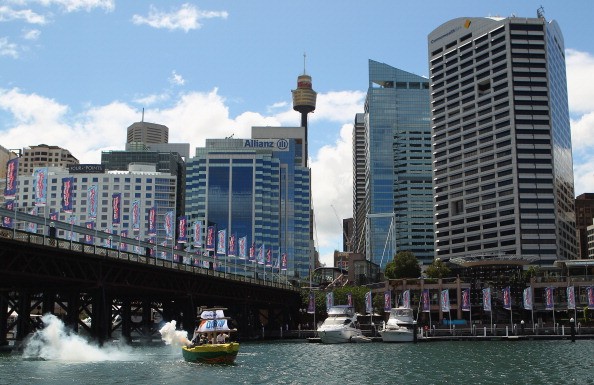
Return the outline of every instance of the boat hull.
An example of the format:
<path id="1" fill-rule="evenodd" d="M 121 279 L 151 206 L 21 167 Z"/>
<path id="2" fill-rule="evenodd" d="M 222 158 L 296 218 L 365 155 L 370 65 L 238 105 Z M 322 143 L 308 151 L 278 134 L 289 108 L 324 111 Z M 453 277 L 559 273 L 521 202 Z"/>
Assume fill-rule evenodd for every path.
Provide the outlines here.
<path id="1" fill-rule="evenodd" d="M 386 330 L 380 332 L 381 337 L 383 342 L 414 342 L 414 332 L 410 330 Z"/>
<path id="2" fill-rule="evenodd" d="M 318 330 L 318 335 L 322 343 L 328 344 L 332 344 L 354 342 L 352 338 L 357 338 L 362 337 L 362 332 L 357 329 L 335 329 L 331 330 Z"/>
<path id="3" fill-rule="evenodd" d="M 184 360 L 190 362 L 200 362 L 212 364 L 231 364 L 234 362 L 239 351 L 239 343 L 235 342 L 220 344 L 209 344 L 192 347 L 182 347 L 182 352 Z"/>

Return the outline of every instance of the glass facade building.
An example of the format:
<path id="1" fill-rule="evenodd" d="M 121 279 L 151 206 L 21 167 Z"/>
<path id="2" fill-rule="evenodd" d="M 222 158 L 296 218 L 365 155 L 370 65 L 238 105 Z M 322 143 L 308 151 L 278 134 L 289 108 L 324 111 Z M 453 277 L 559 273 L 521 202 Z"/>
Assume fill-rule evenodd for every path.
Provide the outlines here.
<path id="1" fill-rule="evenodd" d="M 310 200 L 310 172 L 303 162 L 303 128 L 287 128 L 253 127 L 252 139 L 208 139 L 204 148 L 197 148 L 195 156 L 189 160 L 187 167 L 186 213 L 190 227 L 197 221 L 201 222 L 204 230 L 207 226 L 215 226 L 217 230 L 226 230 L 227 237 L 234 235 L 236 240 L 246 236 L 248 247 L 254 245 L 257 253 L 261 246 L 265 252 L 270 250 L 274 264 L 284 252 L 287 256 L 287 276 L 306 277 L 309 271 L 311 257 Z M 228 257 L 228 270 L 241 272 L 247 261 L 234 257 Z M 193 234 L 189 234 L 190 243 L 194 243 Z M 206 236 L 203 229 L 202 237 Z"/>
<path id="2" fill-rule="evenodd" d="M 434 241 L 432 208 L 431 140 L 428 79 L 393 67 L 386 64 L 369 60 L 369 86 L 365 106 L 365 161 L 353 160 L 357 164 L 365 164 L 365 197 L 363 203 L 359 197 L 354 198 L 355 203 L 364 205 L 365 223 L 360 220 L 355 224 L 358 239 L 365 233 L 367 259 L 383 267 L 400 251 L 412 251 L 420 261 L 427 263 L 432 262 Z M 362 218 L 356 214 L 360 207 L 355 207 L 354 218 Z M 361 183 L 361 177 L 356 177 L 356 183 Z M 360 190 L 355 186 L 354 191 Z"/>
<path id="3" fill-rule="evenodd" d="M 459 18 L 448 21 L 428 35 L 431 91 L 435 201 L 436 256 L 445 259 L 476 254 L 511 254 L 539 259 L 540 263 L 551 264 L 558 259 L 573 259 L 578 253 L 574 204 L 574 188 L 563 35 L 557 23 L 543 18 L 490 17 L 486 18 Z"/>

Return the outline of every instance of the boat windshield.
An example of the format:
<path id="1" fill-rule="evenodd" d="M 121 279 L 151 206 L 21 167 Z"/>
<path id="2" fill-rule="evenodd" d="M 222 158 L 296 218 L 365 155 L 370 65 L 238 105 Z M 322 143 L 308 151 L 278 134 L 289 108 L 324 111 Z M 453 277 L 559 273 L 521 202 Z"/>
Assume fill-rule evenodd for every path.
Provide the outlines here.
<path id="1" fill-rule="evenodd" d="M 350 323 L 351 321 L 352 320 L 342 317 L 329 317 L 324 321 L 324 325 L 346 325 Z"/>
<path id="2" fill-rule="evenodd" d="M 412 309 L 392 309 L 391 312 L 391 316 L 394 317 L 402 318 L 403 317 L 413 317 L 413 313 Z"/>

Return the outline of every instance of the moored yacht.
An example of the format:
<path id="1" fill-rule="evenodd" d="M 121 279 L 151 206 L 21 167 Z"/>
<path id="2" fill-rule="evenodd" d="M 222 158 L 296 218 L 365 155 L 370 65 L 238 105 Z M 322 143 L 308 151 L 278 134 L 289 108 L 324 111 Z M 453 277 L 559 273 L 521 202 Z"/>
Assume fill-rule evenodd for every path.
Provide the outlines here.
<path id="1" fill-rule="evenodd" d="M 388 321 L 384 324 L 383 328 L 380 332 L 383 342 L 413 342 L 414 340 L 415 327 L 416 323 L 413 316 L 413 309 L 406 307 L 391 308 Z"/>
<path id="2" fill-rule="evenodd" d="M 357 318 L 353 307 L 346 305 L 339 305 L 333 306 L 328 310 L 328 316 L 321 326 L 317 329 L 318 335 L 323 343 L 331 344 L 338 343 L 355 342 L 361 339 L 363 336 L 362 332 L 358 325 Z"/>

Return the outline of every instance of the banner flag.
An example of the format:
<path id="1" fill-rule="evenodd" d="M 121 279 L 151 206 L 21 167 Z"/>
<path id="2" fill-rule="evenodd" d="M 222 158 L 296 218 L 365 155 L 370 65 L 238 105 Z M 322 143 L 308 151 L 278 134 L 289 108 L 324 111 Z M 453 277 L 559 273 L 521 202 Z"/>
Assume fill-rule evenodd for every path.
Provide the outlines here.
<path id="1" fill-rule="evenodd" d="M 4 198 L 7 200 L 14 200 L 16 196 L 17 191 L 18 171 L 18 166 L 19 158 L 13 158 L 6 163 L 6 183 L 4 193 Z"/>
<path id="2" fill-rule="evenodd" d="M 28 223 L 27 227 L 27 231 L 33 233 L 37 233 L 37 231 L 38 227 L 36 223 Z M 34 215 L 37 216 L 38 214 L 38 209 L 37 207 L 33 207 L 29 212 L 30 215 Z"/>
<path id="3" fill-rule="evenodd" d="M 570 309 L 574 310 L 576 309 L 575 298 L 575 293 L 574 286 L 570 286 L 566 288 L 567 298 L 567 308 Z"/>
<path id="4" fill-rule="evenodd" d="M 245 260 L 247 255 L 247 236 L 243 236 L 245 237 L 241 237 L 238 239 L 239 257 L 240 259 Z"/>
<path id="5" fill-rule="evenodd" d="M 34 169 L 34 188 L 35 206 L 45 206 L 47 202 L 47 167 L 38 168 Z"/>
<path id="6" fill-rule="evenodd" d="M 272 252 L 270 248 L 266 250 L 266 261 L 265 266 L 268 267 L 272 266 Z"/>
<path id="7" fill-rule="evenodd" d="M 533 310 L 532 290 L 532 287 L 528 287 L 523 290 L 523 305 L 524 309 L 529 310 Z"/>
<path id="8" fill-rule="evenodd" d="M 315 312 L 315 293 L 312 291 L 310 291 L 309 294 L 309 298 L 307 312 L 309 314 L 314 314 Z"/>
<path id="9" fill-rule="evenodd" d="M 552 287 L 546 287 L 545 290 L 545 310 L 554 310 L 554 288 Z"/>
<path id="10" fill-rule="evenodd" d="M 347 293 L 347 304 L 350 308 L 351 307 L 353 306 L 352 297 L 352 293 Z"/>
<path id="11" fill-rule="evenodd" d="M 441 308 L 442 312 L 449 312 L 450 310 L 449 290 L 447 289 L 445 289 L 441 291 Z"/>
<path id="12" fill-rule="evenodd" d="M 167 211 L 165 215 L 164 227 L 165 233 L 165 240 L 169 240 L 174 238 L 174 215 L 173 211 Z"/>
<path id="13" fill-rule="evenodd" d="M 10 217 L 3 217 L 2 224 L 3 227 L 9 228 L 13 228 L 14 223 L 13 222 L 13 218 L 9 216 Z M 5 202 L 5 209 L 12 211 L 15 210 L 15 204 L 14 200 L 9 200 Z"/>
<path id="14" fill-rule="evenodd" d="M 255 243 L 252 243 L 251 247 L 249 249 L 249 261 L 253 263 L 256 262 L 256 247 Z"/>
<path id="15" fill-rule="evenodd" d="M 392 308 L 391 291 L 385 291 L 384 294 L 384 310 L 385 312 L 389 312 L 391 309 Z"/>
<path id="16" fill-rule="evenodd" d="M 328 292 L 326 295 L 326 311 L 328 312 L 330 308 L 334 305 L 334 297 L 333 292 Z"/>
<path id="17" fill-rule="evenodd" d="M 112 196 L 112 226 L 115 227 L 119 227 L 121 220 L 121 193 L 113 193 Z"/>
<path id="18" fill-rule="evenodd" d="M 504 309 L 512 311 L 511 310 L 511 305 L 512 307 L 511 301 L 511 297 L 510 288 L 509 286 L 503 289 L 502 288 L 503 296 L 503 305 Z"/>
<path id="19" fill-rule="evenodd" d="M 87 208 L 88 218 L 92 219 L 96 219 L 97 217 L 97 209 L 98 205 L 97 192 L 97 185 L 92 185 L 88 188 L 87 193 Z"/>
<path id="20" fill-rule="evenodd" d="M 177 243 L 186 243 L 187 241 L 187 217 L 185 216 L 182 216 L 178 217 L 178 234 Z"/>
<path id="21" fill-rule="evenodd" d="M 366 313 L 371 314 L 373 311 L 372 297 L 372 293 L 371 291 L 367 291 L 369 292 L 365 293 L 365 305 Z"/>
<path id="22" fill-rule="evenodd" d="M 121 251 L 122 251 L 126 252 L 128 248 L 127 246 L 128 246 L 126 242 L 120 242 L 119 249 Z M 127 238 L 128 236 L 128 230 L 125 229 L 120 231 L 120 238 Z"/>
<path id="23" fill-rule="evenodd" d="M 51 212 L 49 215 L 50 222 L 51 221 L 58 221 L 59 216 L 59 212 Z"/>
<path id="24" fill-rule="evenodd" d="M 62 185 L 61 202 L 62 210 L 67 213 L 73 213 L 73 203 L 72 199 L 73 195 L 74 177 L 66 177 L 62 179 Z"/>
<path id="25" fill-rule="evenodd" d="M 229 236 L 228 255 L 229 256 L 233 256 L 233 257 L 237 256 L 236 234 L 234 233 Z"/>
<path id="26" fill-rule="evenodd" d="M 226 229 L 223 229 L 218 231 L 217 236 L 217 254 L 226 255 L 226 237 L 227 239 L 226 233 Z"/>
<path id="27" fill-rule="evenodd" d="M 281 258 L 281 269 L 282 271 L 286 271 L 288 267 L 288 264 L 287 253 L 282 253 Z"/>
<path id="28" fill-rule="evenodd" d="M 410 308 L 410 290 L 405 290 L 402 295 L 402 303 L 403 307 L 408 308 Z"/>
<path id="29" fill-rule="evenodd" d="M 202 248 L 203 244 L 202 243 L 202 222 L 197 220 L 194 224 L 193 230 L 194 234 L 193 236 L 194 242 L 194 247 L 197 248 Z"/>
<path id="30" fill-rule="evenodd" d="M 133 248 L 134 253 L 137 254 L 143 254 L 141 247 L 138 245 L 134 245 Z M 141 240 L 139 239 L 141 238 L 137 235 L 133 238 L 137 241 Z"/>
<path id="31" fill-rule="evenodd" d="M 206 250 L 210 251 L 214 251 L 215 249 L 215 227 L 213 226 L 208 226 L 207 228 L 206 241 Z"/>
<path id="32" fill-rule="evenodd" d="M 485 288 L 482 290 L 483 294 L 483 310 L 486 311 L 490 312 L 492 311 L 491 300 L 491 289 L 489 288 Z"/>
<path id="33" fill-rule="evenodd" d="M 135 199 L 132 203 L 132 229 L 134 233 L 139 233 L 140 229 L 140 201 Z"/>
<path id="34" fill-rule="evenodd" d="M 461 310 L 470 312 L 471 311 L 470 294 L 470 288 L 467 288 L 462 290 L 462 299 Z"/>
<path id="35" fill-rule="evenodd" d="M 72 241 L 76 240 L 76 233 L 72 231 L 74 225 L 75 227 L 76 223 L 76 215 L 70 215 L 68 219 L 70 226 L 71 224 L 71 229 L 67 238 L 68 240 L 72 240 Z"/>
<path id="36" fill-rule="evenodd" d="M 588 301 L 588 309 L 590 310 L 594 310 L 594 286 L 590 286 L 586 288 L 586 289 Z"/>
<path id="37" fill-rule="evenodd" d="M 430 302 L 429 289 L 424 289 L 422 292 L 421 296 L 422 298 L 422 312 L 430 312 Z"/>
<path id="38" fill-rule="evenodd" d="M 264 250 L 265 249 L 264 244 L 260 246 L 258 253 L 257 259 L 257 263 L 261 265 L 264 265 L 265 261 Z"/>
<path id="39" fill-rule="evenodd" d="M 94 239 L 93 235 L 91 235 L 85 234 L 84 239 L 85 243 L 89 244 L 93 244 L 94 243 Z M 85 227 L 88 229 L 93 230 L 95 226 L 94 222 L 92 221 L 87 221 L 89 222 L 85 222 Z"/>
<path id="40" fill-rule="evenodd" d="M 157 235 L 157 212 L 156 207 L 151 207 L 150 209 L 149 207 L 148 220 L 148 234 L 151 238 L 152 237 Z"/>

